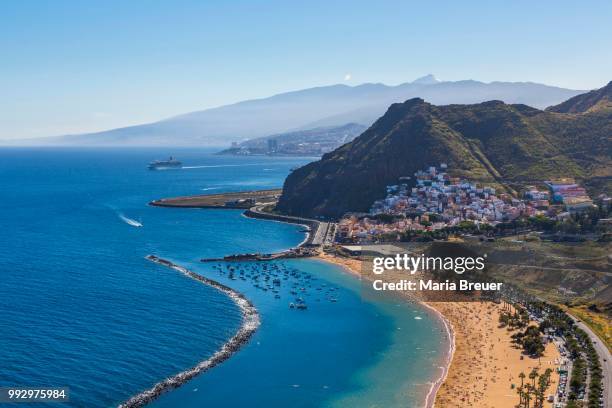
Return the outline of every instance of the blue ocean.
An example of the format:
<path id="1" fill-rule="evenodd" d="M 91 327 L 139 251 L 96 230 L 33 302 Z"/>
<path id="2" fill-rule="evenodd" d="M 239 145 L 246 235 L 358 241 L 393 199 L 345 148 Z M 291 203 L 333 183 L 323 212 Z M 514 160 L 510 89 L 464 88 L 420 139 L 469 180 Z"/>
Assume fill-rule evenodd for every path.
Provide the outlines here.
<path id="1" fill-rule="evenodd" d="M 147 206 L 148 201 L 165 197 L 280 187 L 289 170 L 313 160 L 309 158 L 248 157 L 219 156 L 207 149 L 38 149 L 0 148 L 0 338 L 0 386 L 37 387 L 70 387 L 70 402 L 62 405 L 78 407 L 113 407 L 164 379 L 193 366 L 215 353 L 241 327 L 241 313 L 231 299 L 217 290 L 145 259 L 151 253 L 234 288 L 251 300 L 260 313 L 261 326 L 247 344 L 225 362 L 154 401 L 153 407 L 316 407 L 321 406 L 362 407 L 422 406 L 431 382 L 440 375 L 440 365 L 448 346 L 442 323 L 425 308 L 395 299 L 364 299 L 359 280 L 338 267 L 315 260 L 282 261 L 276 266 L 313 282 L 307 310 L 289 308 L 291 286 L 282 284 L 277 294 L 259 289 L 249 280 L 231 279 L 223 265 L 199 262 L 200 258 L 250 252 L 274 252 L 294 246 L 304 239 L 303 227 L 243 217 L 240 210 L 174 209 Z M 183 169 L 148 171 L 147 162 L 173 154 L 185 164 Z M 316 291 L 333 291 L 333 299 L 318 295 Z M 246 265 L 253 273 L 263 265 Z"/>

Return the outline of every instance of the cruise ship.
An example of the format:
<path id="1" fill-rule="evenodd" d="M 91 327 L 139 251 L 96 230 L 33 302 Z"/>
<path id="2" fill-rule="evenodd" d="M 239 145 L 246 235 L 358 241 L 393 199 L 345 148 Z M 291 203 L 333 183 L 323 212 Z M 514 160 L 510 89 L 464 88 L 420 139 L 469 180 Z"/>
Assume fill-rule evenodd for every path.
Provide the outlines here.
<path id="1" fill-rule="evenodd" d="M 156 160 L 149 163 L 148 168 L 150 170 L 155 170 L 175 168 L 180 168 L 182 167 L 182 163 L 171 156 L 168 160 Z"/>

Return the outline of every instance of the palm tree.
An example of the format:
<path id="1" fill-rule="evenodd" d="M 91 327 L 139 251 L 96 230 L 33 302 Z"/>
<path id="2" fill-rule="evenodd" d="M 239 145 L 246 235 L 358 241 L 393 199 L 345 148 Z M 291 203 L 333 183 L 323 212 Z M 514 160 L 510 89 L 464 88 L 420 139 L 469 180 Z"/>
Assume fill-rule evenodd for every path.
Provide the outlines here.
<path id="1" fill-rule="evenodd" d="M 530 402 L 531 398 L 530 394 L 531 386 L 532 385 L 528 384 L 526 386 L 527 391 L 525 397 L 525 403 L 526 401 L 525 407 L 528 408 L 530 407 Z"/>
<path id="2" fill-rule="evenodd" d="M 536 379 L 538 376 L 537 370 L 538 369 L 534 368 L 529 375 L 529 377 L 532 381 L 532 386 L 535 391 L 535 383 Z"/>
<path id="3" fill-rule="evenodd" d="M 519 395 L 519 407 L 522 407 L 523 405 L 523 396 L 524 398 L 523 386 L 521 385 L 522 386 L 518 387 L 517 391 Z"/>
<path id="4" fill-rule="evenodd" d="M 546 383 L 547 387 L 550 386 L 551 376 L 553 370 L 551 368 L 547 368 L 545 372 L 546 379 Z"/>
<path id="5" fill-rule="evenodd" d="M 539 407 L 541 408 L 543 405 L 543 396 L 544 394 L 542 390 L 540 389 L 535 389 L 534 391 L 535 399 L 534 403 L 534 407 Z"/>

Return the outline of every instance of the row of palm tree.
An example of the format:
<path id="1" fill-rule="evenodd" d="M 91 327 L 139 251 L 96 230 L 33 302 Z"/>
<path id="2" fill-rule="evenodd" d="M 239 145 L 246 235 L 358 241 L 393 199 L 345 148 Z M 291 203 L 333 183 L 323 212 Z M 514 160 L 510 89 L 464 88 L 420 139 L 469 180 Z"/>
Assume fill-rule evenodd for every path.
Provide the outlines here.
<path id="1" fill-rule="evenodd" d="M 601 399 L 603 392 L 602 380 L 603 376 L 600 360 L 592 342 L 586 332 L 577 327 L 572 319 L 558 306 L 540 302 L 532 302 L 530 306 L 545 312 L 547 317 L 540 325 L 541 331 L 554 329 L 556 335 L 564 337 L 567 349 L 574 363 L 570 383 L 571 391 L 568 396 L 568 408 L 583 405 L 580 396 L 588 395 L 587 407 L 597 408 L 601 406 Z M 589 384 L 585 382 L 590 377 Z"/>
<path id="2" fill-rule="evenodd" d="M 550 385 L 550 380 L 552 369 L 547 368 L 544 373 L 540 375 L 537 368 L 535 368 L 529 373 L 528 377 L 529 381 L 525 382 L 526 375 L 522 371 L 519 375 L 521 382 L 520 386 L 516 389 L 519 396 L 519 403 L 516 408 L 541 408 L 544 406 L 545 394 Z"/>
<path id="3" fill-rule="evenodd" d="M 501 305 L 502 310 L 501 310 L 499 318 L 500 327 L 504 327 L 508 326 L 510 329 L 525 328 L 529 323 L 529 315 L 527 311 L 522 307 L 518 305 L 514 305 L 506 301 L 502 300 Z"/>

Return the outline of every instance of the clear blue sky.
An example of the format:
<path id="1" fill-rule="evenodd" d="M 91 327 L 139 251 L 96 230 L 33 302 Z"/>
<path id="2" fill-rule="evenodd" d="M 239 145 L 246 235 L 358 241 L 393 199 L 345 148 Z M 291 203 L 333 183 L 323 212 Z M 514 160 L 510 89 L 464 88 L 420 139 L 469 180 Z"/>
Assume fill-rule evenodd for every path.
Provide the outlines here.
<path id="1" fill-rule="evenodd" d="M 598 88 L 612 79 L 612 2 L 542 1 L 377 1 L 307 1 L 200 1 L 46 1 L 9 0 L 0 2 L 0 139 L 45 136 L 99 130 L 152 121 L 178 114 L 290 90 L 343 82 L 352 85 L 365 82 L 402 83 L 431 72 L 443 80 L 475 79 L 485 81 L 532 81 L 578 89 Z"/>

